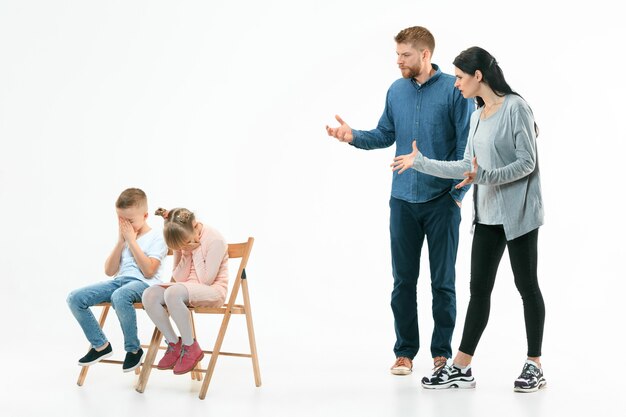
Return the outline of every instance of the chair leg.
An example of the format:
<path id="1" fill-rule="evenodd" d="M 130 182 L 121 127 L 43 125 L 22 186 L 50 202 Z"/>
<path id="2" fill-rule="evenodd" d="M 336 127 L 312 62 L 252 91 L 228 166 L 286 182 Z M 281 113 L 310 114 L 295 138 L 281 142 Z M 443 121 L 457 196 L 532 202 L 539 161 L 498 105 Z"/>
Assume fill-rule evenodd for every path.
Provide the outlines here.
<path id="1" fill-rule="evenodd" d="M 231 312 L 227 312 L 224 316 L 217 339 L 210 360 L 209 364 L 206 370 L 206 374 L 200 391 L 199 398 L 201 399 L 205 399 L 206 393 L 214 371 L 216 363 L 225 335 L 226 330 L 231 316 Z"/>
<path id="2" fill-rule="evenodd" d="M 258 356 L 256 345 L 255 333 L 254 332 L 252 316 L 249 297 L 247 280 L 242 280 L 242 292 L 244 300 L 246 321 L 247 325 L 248 334 L 253 367 L 256 388 L 261 386 L 261 377 L 259 365 Z"/>
<path id="3" fill-rule="evenodd" d="M 199 362 L 193 370 L 190 373 L 192 380 L 202 381 L 202 373 L 198 371 L 201 370 L 201 365 Z M 194 314 L 193 315 L 193 310 L 190 310 L 190 318 L 192 329 L 192 334 L 194 339 L 197 339 Z"/>
<path id="4" fill-rule="evenodd" d="M 81 370 L 78 377 L 77 384 L 78 386 L 82 386 L 86 377 L 87 373 L 89 369 L 89 366 L 84 366 Z M 105 305 L 107 306 L 104 306 L 100 316 L 99 323 L 99 324 L 102 329 L 106 320 L 110 305 Z M 91 345 L 90 345 L 88 349 L 91 349 Z"/>
<path id="5" fill-rule="evenodd" d="M 148 379 L 158 351 L 162 338 L 162 334 L 159 329 L 155 327 L 151 340 L 150 345 L 142 366 L 140 375 L 135 390 L 140 393 L 143 393 L 147 384 Z"/>

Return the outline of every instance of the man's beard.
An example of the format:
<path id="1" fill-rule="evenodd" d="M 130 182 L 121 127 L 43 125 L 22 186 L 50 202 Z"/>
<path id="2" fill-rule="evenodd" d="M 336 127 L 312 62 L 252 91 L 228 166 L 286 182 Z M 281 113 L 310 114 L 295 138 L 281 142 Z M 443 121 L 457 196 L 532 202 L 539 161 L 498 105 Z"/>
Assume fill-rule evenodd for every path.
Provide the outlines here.
<path id="1" fill-rule="evenodd" d="M 409 79 L 417 77 L 419 74 L 419 73 L 415 68 L 405 67 L 404 68 L 400 70 L 403 77 L 404 78 Z"/>

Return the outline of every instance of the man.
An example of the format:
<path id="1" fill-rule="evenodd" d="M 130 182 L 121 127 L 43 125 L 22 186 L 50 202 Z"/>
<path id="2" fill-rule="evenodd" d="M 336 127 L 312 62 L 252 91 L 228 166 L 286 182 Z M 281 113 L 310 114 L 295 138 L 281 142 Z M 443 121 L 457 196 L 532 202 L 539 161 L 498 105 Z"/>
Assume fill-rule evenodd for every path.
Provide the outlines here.
<path id="1" fill-rule="evenodd" d="M 431 352 L 435 368 L 441 367 L 452 354 L 451 341 L 456 319 L 455 266 L 458 244 L 461 201 L 468 188 L 455 189 L 456 181 L 437 178 L 411 169 L 400 176 L 394 171 L 390 203 L 390 226 L 392 265 L 394 280 L 391 302 L 395 325 L 396 341 L 394 348 L 396 360 L 390 371 L 395 375 L 406 375 L 412 373 L 412 361 L 420 348 L 417 309 L 416 285 L 419 273 L 421 251 L 425 236 L 428 244 L 432 294 L 432 310 L 434 326 L 431 342 Z M 403 77 L 392 84 L 387 93 L 386 106 L 376 129 L 368 131 L 354 130 L 338 116 L 339 128 L 326 127 L 328 135 L 361 149 L 387 148 L 396 142 L 396 156 L 411 153 L 413 139 L 426 157 L 438 160 L 462 160 L 468 135 L 469 117 L 475 107 L 473 101 L 464 98 L 454 86 L 455 76 L 444 74 L 431 60 L 435 45 L 434 37 L 426 28 L 417 26 L 402 30 L 396 36 L 398 64 Z"/>

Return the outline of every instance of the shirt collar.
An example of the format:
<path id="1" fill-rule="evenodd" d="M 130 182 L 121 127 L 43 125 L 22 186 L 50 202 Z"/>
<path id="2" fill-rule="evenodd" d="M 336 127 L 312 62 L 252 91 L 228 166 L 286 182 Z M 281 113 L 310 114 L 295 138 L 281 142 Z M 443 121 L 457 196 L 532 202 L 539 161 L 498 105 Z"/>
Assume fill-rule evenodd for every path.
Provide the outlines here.
<path id="1" fill-rule="evenodd" d="M 440 69 L 438 65 L 434 64 L 431 64 L 435 72 L 425 83 L 421 84 L 418 83 L 415 79 L 416 78 L 411 78 L 411 82 L 416 86 L 419 88 L 424 87 L 422 86 L 428 85 L 436 81 L 441 75 L 442 74 Z"/>

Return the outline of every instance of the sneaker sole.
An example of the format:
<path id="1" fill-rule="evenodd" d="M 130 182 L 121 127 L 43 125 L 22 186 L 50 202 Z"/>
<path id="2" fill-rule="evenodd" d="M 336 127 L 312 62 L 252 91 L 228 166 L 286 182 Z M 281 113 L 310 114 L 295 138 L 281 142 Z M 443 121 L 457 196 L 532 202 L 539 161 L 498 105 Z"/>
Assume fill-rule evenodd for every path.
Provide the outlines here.
<path id="1" fill-rule="evenodd" d="M 537 387 L 532 388 L 528 388 L 514 387 L 514 391 L 516 392 L 525 393 L 531 393 L 536 392 L 541 389 L 546 387 L 547 386 L 547 382 L 546 381 L 542 381 L 538 383 Z"/>
<path id="2" fill-rule="evenodd" d="M 412 372 L 412 370 L 410 369 L 391 369 L 390 372 L 394 375 L 410 375 Z"/>
<path id="3" fill-rule="evenodd" d="M 471 389 L 475 388 L 476 384 L 475 380 L 469 381 L 458 380 L 456 381 L 451 381 L 443 384 L 431 385 L 422 383 L 422 387 L 426 389 L 449 389 L 453 388 L 464 389 Z"/>
<path id="4" fill-rule="evenodd" d="M 124 369 L 124 368 L 122 369 L 124 373 L 127 373 L 133 371 L 137 368 L 141 366 L 144 358 L 145 356 L 145 352 L 144 352 L 139 360 L 137 364 L 130 368 Z"/>
<path id="5" fill-rule="evenodd" d="M 113 354 L 112 350 L 111 352 L 105 354 L 90 362 L 78 362 L 78 365 L 83 367 L 90 366 L 97 363 L 102 360 L 107 358 L 113 355 Z"/>
<path id="6" fill-rule="evenodd" d="M 197 360 L 190 369 L 183 372 L 178 372 L 174 371 L 174 374 L 177 375 L 182 375 L 192 371 L 197 365 L 204 357 L 204 353 L 202 353 Z"/>

